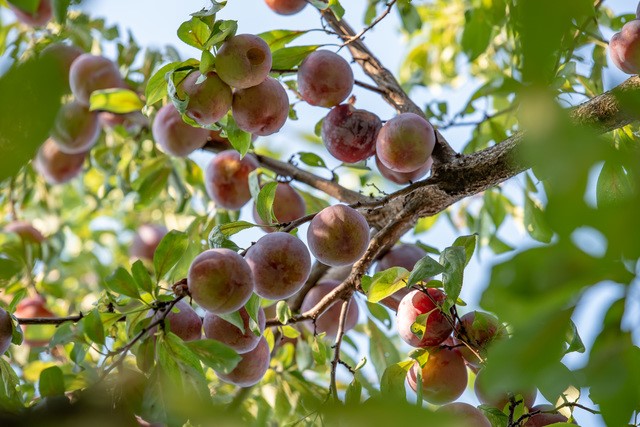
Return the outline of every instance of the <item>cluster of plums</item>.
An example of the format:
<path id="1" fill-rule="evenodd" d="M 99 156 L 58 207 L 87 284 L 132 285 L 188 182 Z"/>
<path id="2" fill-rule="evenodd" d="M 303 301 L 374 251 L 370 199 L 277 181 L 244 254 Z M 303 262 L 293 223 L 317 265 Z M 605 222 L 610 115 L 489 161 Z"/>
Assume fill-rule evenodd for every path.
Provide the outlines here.
<path id="1" fill-rule="evenodd" d="M 610 41 L 609 46 L 610 56 L 615 66 L 627 74 L 640 74 L 640 3 L 636 12 L 636 19 L 628 22 L 623 26 L 620 32 L 613 35 Z"/>

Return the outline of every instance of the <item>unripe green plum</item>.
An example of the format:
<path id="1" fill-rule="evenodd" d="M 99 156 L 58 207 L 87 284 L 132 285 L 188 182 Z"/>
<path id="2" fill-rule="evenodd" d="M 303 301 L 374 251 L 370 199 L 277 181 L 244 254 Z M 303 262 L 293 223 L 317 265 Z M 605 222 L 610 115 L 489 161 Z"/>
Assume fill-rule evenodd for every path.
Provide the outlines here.
<path id="1" fill-rule="evenodd" d="M 232 37 L 225 41 L 218 51 L 215 64 L 217 73 L 221 79 L 229 85 L 237 89 L 243 89 L 258 85 L 266 79 L 270 71 L 272 63 L 272 58 L 270 49 L 267 43 L 258 36 L 250 34 L 241 34 Z"/>
<path id="2" fill-rule="evenodd" d="M 316 318 L 315 325 L 310 321 L 303 322 L 304 327 L 311 331 L 319 334 L 325 332 L 327 338 L 333 339 L 337 336 L 343 300 L 338 299 L 326 311 Z M 307 292 L 301 306 L 301 312 L 308 311 L 320 302 L 325 296 L 339 285 L 340 281 L 331 280 L 318 283 Z M 347 311 L 347 316 L 345 320 L 344 329 L 345 333 L 354 328 L 358 321 L 359 311 L 356 301 L 352 298 L 349 303 Z"/>
<path id="3" fill-rule="evenodd" d="M 14 233 L 20 236 L 24 240 L 34 243 L 42 243 L 45 239 L 41 232 L 28 222 L 24 221 L 14 221 L 4 226 L 4 231 Z"/>
<path id="4" fill-rule="evenodd" d="M 409 173 L 425 167 L 428 162 L 436 143 L 435 131 L 429 122 L 419 115 L 412 113 L 401 113 L 385 123 L 379 133 L 376 144 L 376 156 L 385 167 L 397 172 Z"/>
<path id="5" fill-rule="evenodd" d="M 142 224 L 137 230 L 129 250 L 129 254 L 131 258 L 145 259 L 149 261 L 152 261 L 156 249 L 163 237 L 167 234 L 168 230 L 163 225 L 155 224 Z"/>
<path id="6" fill-rule="evenodd" d="M 372 156 L 375 152 L 376 139 L 382 123 L 378 116 L 366 110 L 357 109 L 350 104 L 342 104 L 332 108 L 324 119 L 321 132 L 323 143 L 331 155 L 337 159 L 347 163 L 354 163 L 362 161 Z"/>
<path id="7" fill-rule="evenodd" d="M 51 137 L 58 145 L 61 151 L 68 154 L 73 154 L 84 153 L 91 149 L 96 143 L 100 134 L 100 129 L 98 117 L 96 112 L 89 111 L 87 107 L 75 101 L 73 101 L 62 106 L 57 115 L 55 123 L 51 131 Z"/>
<path id="8" fill-rule="evenodd" d="M 74 60 L 70 68 L 69 75 L 69 82 L 71 90 L 77 101 L 86 106 L 89 105 L 91 93 L 97 90 L 116 88 L 128 88 L 121 75 L 116 64 L 107 58 L 88 54 L 82 54 Z"/>
<path id="9" fill-rule="evenodd" d="M 46 25 L 52 18 L 52 11 L 51 0 L 40 0 L 37 10 L 32 13 L 24 10 L 8 1 L 8 6 L 14 13 L 17 19 L 25 24 L 35 27 Z"/>
<path id="10" fill-rule="evenodd" d="M 568 422 L 567 417 L 557 412 L 553 413 L 539 413 L 532 416 L 524 423 L 523 427 L 541 427 L 555 424 L 556 423 L 564 423 Z M 552 405 L 546 405 L 538 405 L 530 408 L 529 412 L 544 411 L 555 411 L 555 407 Z"/>
<path id="11" fill-rule="evenodd" d="M 203 126 L 211 125 L 218 121 L 225 116 L 231 107 L 233 94 L 230 87 L 224 82 L 219 77 L 215 72 L 207 72 L 205 80 L 198 84 L 197 82 L 202 76 L 199 71 L 194 71 L 186 77 L 182 84 L 182 88 L 189 97 L 189 99 L 185 114 L 199 124 Z"/>
<path id="12" fill-rule="evenodd" d="M 401 244 L 394 247 L 385 254 L 378 262 L 375 269 L 375 273 L 394 267 L 402 267 L 409 271 L 412 271 L 416 263 L 427 255 L 426 251 L 414 244 Z"/>
<path id="13" fill-rule="evenodd" d="M 400 336 L 405 342 L 414 347 L 426 347 L 439 345 L 449 337 L 453 329 L 447 318 L 442 312 L 434 303 L 434 300 L 439 306 L 444 303 L 446 296 L 443 292 L 435 288 L 429 288 L 425 291 L 415 290 L 407 294 L 400 302 L 397 313 L 397 327 Z M 412 332 L 411 327 L 419 315 L 430 313 L 427 318 L 424 334 L 421 340 Z"/>
<path id="14" fill-rule="evenodd" d="M 507 337 L 507 332 L 505 328 L 496 317 L 490 314 L 473 311 L 466 314 L 461 317 L 459 322 L 456 326 L 456 335 L 453 339 L 454 345 L 459 345 L 459 350 L 467 363 L 477 368 L 481 367 L 481 363 L 478 358 L 458 337 L 462 338 L 484 357 L 490 345 L 496 340 L 502 339 Z"/>
<path id="15" fill-rule="evenodd" d="M 613 35 L 609 43 L 610 56 L 615 66 L 627 74 L 636 74 L 640 73 L 640 20 L 633 20 L 626 23 L 622 28 L 620 32 Z"/>
<path id="16" fill-rule="evenodd" d="M 307 234 L 307 243 L 312 254 L 321 262 L 330 266 L 341 266 L 355 263 L 365 253 L 369 242 L 369 226 L 365 218 L 356 210 L 348 206 L 339 204 L 325 208 L 314 217 L 309 226 Z"/>
<path id="17" fill-rule="evenodd" d="M 51 139 L 47 139 L 40 148 L 34 162 L 34 166 L 49 184 L 59 184 L 67 182 L 79 175 L 81 173 L 86 156 L 86 153 L 71 154 L 67 154 L 61 151 L 56 143 Z"/>
<path id="18" fill-rule="evenodd" d="M 311 270 L 311 259 L 308 249 L 300 239 L 288 233 L 282 232 L 275 232 L 262 237 L 248 249 L 245 259 L 252 271 L 254 280 L 255 293 L 264 298 L 272 300 L 280 300 L 292 296 L 300 290 L 308 278 Z"/>
<path id="19" fill-rule="evenodd" d="M 226 209 L 237 210 L 243 206 L 251 199 L 251 195 L 248 182 L 248 175 L 259 166 L 253 155 L 247 155 L 241 159 L 239 153 L 234 150 L 228 150 L 219 153 L 211 159 L 205 171 L 205 185 L 207 193 L 212 200 L 219 206 Z"/>
<path id="20" fill-rule="evenodd" d="M 11 345 L 13 329 L 13 324 L 10 316 L 8 312 L 0 307 L 0 356 L 6 352 Z"/>
<path id="21" fill-rule="evenodd" d="M 165 316 L 165 323 L 168 327 L 168 331 L 172 332 L 184 341 L 193 341 L 201 338 L 202 328 L 202 320 L 190 305 L 186 302 L 182 300 L 177 302 L 169 313 Z M 150 312 L 153 316 L 153 321 L 162 317 L 169 306 L 162 308 L 155 312 L 152 309 Z M 152 333 L 158 328 L 153 328 Z"/>
<path id="22" fill-rule="evenodd" d="M 397 184 L 403 185 L 412 183 L 424 177 L 430 171 L 433 164 L 433 158 L 429 157 L 428 161 L 420 168 L 412 172 L 406 172 L 408 173 L 394 171 L 388 168 L 381 163 L 377 156 L 375 156 L 376 165 L 381 175 L 387 179 Z"/>
<path id="23" fill-rule="evenodd" d="M 537 394 L 537 390 L 531 390 L 510 392 L 505 390 L 498 384 L 488 384 L 485 378 L 485 370 L 481 369 L 477 374 L 474 385 L 474 390 L 477 397 L 481 403 L 498 409 L 503 410 L 510 401 L 511 396 L 522 395 L 524 402 L 524 406 L 530 407 L 534 404 Z"/>
<path id="24" fill-rule="evenodd" d="M 422 395 L 423 399 L 430 403 L 439 405 L 451 402 L 460 397 L 466 388 L 468 376 L 466 367 L 461 356 L 457 351 L 445 348 L 432 347 L 429 351 L 429 356 L 425 365 L 421 368 L 417 362 L 409 371 L 407 375 L 407 380 L 410 387 L 417 392 L 417 371 L 421 369 L 422 389 Z"/>
<path id="25" fill-rule="evenodd" d="M 238 311 L 244 323 L 244 333 L 236 326 L 220 317 L 208 311 L 205 315 L 203 324 L 205 337 L 219 341 L 235 350 L 238 354 L 243 354 L 255 349 L 259 342 L 265 329 L 266 319 L 264 310 L 260 308 L 258 314 L 258 324 L 260 335 L 255 335 L 250 328 L 250 317 L 244 306 Z"/>
<path id="26" fill-rule="evenodd" d="M 308 55 L 303 61 L 299 67 L 297 75 L 298 90 L 302 98 L 311 105 L 326 107 L 333 107 L 344 101 L 349 95 L 353 89 L 354 79 L 353 72 L 348 62 L 339 55 L 327 50 L 318 50 Z"/>
<path id="27" fill-rule="evenodd" d="M 306 205 L 304 200 L 300 194 L 288 183 L 278 183 L 276 187 L 275 195 L 273 203 L 273 212 L 278 223 L 287 223 L 304 216 L 306 212 Z M 254 220 L 257 224 L 266 225 L 258 213 L 255 202 L 254 204 L 253 213 Z M 263 227 L 262 230 L 266 232 L 272 232 L 276 229 L 273 227 Z"/>
<path id="28" fill-rule="evenodd" d="M 187 280 L 189 290 L 194 301 L 203 308 L 215 314 L 226 314 L 237 310 L 244 306 L 251 296 L 254 288 L 251 270 L 245 260 L 235 252 L 228 249 L 220 248 L 218 249 L 211 249 L 201 253 L 194 259 L 189 268 Z"/>
<path id="29" fill-rule="evenodd" d="M 485 415 L 477 408 L 467 403 L 461 402 L 453 402 L 442 406 L 436 411 L 453 415 L 459 420 L 456 426 L 461 427 L 491 427 L 491 424 Z"/>
<path id="30" fill-rule="evenodd" d="M 25 298 L 17 305 L 14 315 L 18 318 L 48 318 L 55 317 L 55 314 L 46 307 L 46 299 L 38 294 L 37 296 Z M 55 331 L 55 327 L 51 325 L 26 325 L 23 327 L 24 339 L 24 343 L 30 346 L 39 347 L 47 345 L 51 337 Z"/>
<path id="31" fill-rule="evenodd" d="M 209 136 L 209 131 L 205 129 L 194 127 L 184 122 L 182 117 L 173 104 L 167 104 L 158 111 L 153 122 L 152 129 L 153 136 L 157 144 L 161 147 L 163 151 L 172 156 L 181 157 L 185 157 L 202 147 L 206 144 Z"/>
<path id="32" fill-rule="evenodd" d="M 237 366 L 230 372 L 226 374 L 216 371 L 217 376 L 223 381 L 242 387 L 249 387 L 258 383 L 263 378 L 269 367 L 270 361 L 270 353 L 268 344 L 265 338 L 262 337 L 255 348 L 247 353 L 241 354 L 241 359 Z"/>
<path id="33" fill-rule="evenodd" d="M 278 80 L 268 77 L 257 85 L 244 89 L 237 89 L 233 96 L 232 113 L 238 127 L 247 132 L 260 136 L 266 136 L 278 132 L 284 125 L 288 117 L 289 109 L 289 100 L 286 92 Z"/>
<path id="34" fill-rule="evenodd" d="M 282 15 L 290 15 L 295 14 L 301 11 L 307 4 L 307 0 L 265 0 L 268 7 L 276 13 Z"/>

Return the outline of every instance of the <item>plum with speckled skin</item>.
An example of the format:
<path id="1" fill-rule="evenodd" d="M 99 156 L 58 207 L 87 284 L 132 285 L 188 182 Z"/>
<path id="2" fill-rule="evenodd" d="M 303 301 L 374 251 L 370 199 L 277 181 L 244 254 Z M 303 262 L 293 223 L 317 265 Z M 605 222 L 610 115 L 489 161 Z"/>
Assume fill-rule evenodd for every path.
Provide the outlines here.
<path id="1" fill-rule="evenodd" d="M 507 391 L 500 391 L 501 387 L 497 384 L 488 384 L 485 378 L 485 370 L 481 369 L 477 374 L 474 385 L 474 389 L 476 396 L 481 403 L 501 410 L 509 403 L 511 396 L 521 395 L 523 398 L 525 407 L 531 407 L 535 401 L 537 394 L 537 390 L 517 391 L 512 393 Z"/>
<path id="2" fill-rule="evenodd" d="M 216 58 L 216 70 L 220 78 L 229 85 L 237 89 L 244 89 L 258 85 L 266 79 L 271 68 L 272 62 L 272 58 L 270 49 L 267 43 L 258 36 L 250 34 L 240 34 L 232 37 L 225 41 L 218 51 Z"/>
<path id="3" fill-rule="evenodd" d="M 0 308 L 0 355 L 4 354 L 7 351 L 11 344 L 12 337 L 13 331 L 13 324 L 10 315 L 4 309 Z"/>
<path id="4" fill-rule="evenodd" d="M 260 136 L 266 136 L 278 132 L 284 125 L 288 117 L 289 109 L 289 100 L 286 92 L 278 80 L 268 77 L 258 85 L 244 89 L 237 89 L 234 93 L 233 97 L 232 110 L 233 117 L 238 127 L 247 132 Z"/>
<path id="5" fill-rule="evenodd" d="M 435 288 L 429 288 L 424 292 L 417 290 L 411 291 L 402 300 L 399 305 L 397 313 L 397 326 L 400 337 L 407 343 L 414 347 L 425 347 L 439 345 L 450 336 L 453 329 L 446 317 L 437 307 L 434 303 L 434 301 L 439 305 L 443 304 L 446 297 L 443 292 Z M 424 334 L 421 340 L 412 332 L 411 328 L 417 317 L 426 313 L 430 313 L 427 318 Z"/>
<path id="6" fill-rule="evenodd" d="M 466 388 L 468 378 L 467 369 L 461 356 L 457 351 L 445 348 L 438 348 L 436 347 L 429 350 L 429 356 L 426 364 L 422 367 L 416 362 L 407 374 L 407 380 L 410 387 L 415 391 L 417 390 L 417 370 L 421 368 L 422 392 L 423 399 L 430 403 L 439 405 L 451 402 L 460 397 Z"/>
<path id="7" fill-rule="evenodd" d="M 194 127 L 184 122 L 180 114 L 173 104 L 167 104 L 158 111 L 152 125 L 152 133 L 156 142 L 167 154 L 178 157 L 185 157 L 202 147 L 207 143 L 209 136 L 209 131 L 205 129 Z"/>
<path id="8" fill-rule="evenodd" d="M 260 308 L 258 314 L 258 324 L 260 335 L 254 334 L 250 327 L 250 316 L 244 307 L 239 310 L 244 326 L 244 334 L 238 327 L 218 316 L 208 311 L 205 315 L 203 324 L 205 336 L 210 339 L 214 339 L 221 342 L 230 347 L 240 354 L 246 353 L 252 350 L 257 346 L 264 331 L 266 322 L 266 317 L 263 309 Z"/>
<path id="9" fill-rule="evenodd" d="M 253 155 L 248 155 L 240 159 L 239 153 L 234 150 L 226 150 L 213 157 L 207 166 L 205 172 L 205 184 L 206 190 L 209 196 L 217 205 L 226 209 L 236 210 L 241 208 L 251 199 L 251 195 L 248 182 L 248 175 L 259 166 Z"/>
<path id="10" fill-rule="evenodd" d="M 385 123 L 379 133 L 376 144 L 376 155 L 382 164 L 393 171 L 406 173 L 413 172 L 424 167 L 429 160 L 435 146 L 436 141 L 434 129 L 426 119 L 414 113 L 402 113 Z"/>
<path id="11" fill-rule="evenodd" d="M 193 341 L 201 338 L 202 330 L 202 320 L 191 306 L 185 301 L 181 300 L 176 303 L 170 312 L 166 315 L 165 322 L 168 326 L 168 330 L 179 337 L 184 341 Z M 157 311 L 153 318 L 155 320 L 160 318 L 168 307 L 166 307 Z M 154 328 L 151 333 L 155 332 L 156 328 Z M 150 312 L 153 314 L 153 310 Z"/>
<path id="12" fill-rule="evenodd" d="M 307 234 L 307 243 L 312 254 L 321 262 L 327 265 L 336 267 L 355 263 L 365 252 L 369 242 L 369 226 L 365 218 L 356 210 L 348 206 L 339 204 L 325 208 L 314 217 L 309 226 Z"/>
<path id="13" fill-rule="evenodd" d="M 306 205 L 304 200 L 300 194 L 288 183 L 278 183 L 276 189 L 273 204 L 273 212 L 278 223 L 286 223 L 297 219 L 305 215 L 306 211 Z M 254 222 L 261 225 L 267 225 L 259 215 L 254 202 L 253 213 Z M 276 229 L 273 227 L 263 227 L 262 230 L 266 232 L 272 232 Z"/>
<path id="14" fill-rule="evenodd" d="M 300 290 L 308 278 L 311 270 L 311 259 L 308 249 L 300 239 L 288 233 L 282 232 L 274 232 L 260 238 L 247 252 L 245 259 L 252 271 L 254 279 L 255 293 L 264 298 L 272 300 L 280 300 L 292 296 Z"/>
<path id="15" fill-rule="evenodd" d="M 609 53 L 614 65 L 627 74 L 636 74 L 640 73 L 640 20 L 633 20 L 626 23 L 622 28 L 620 32 L 613 35 L 609 44 Z"/>
<path id="16" fill-rule="evenodd" d="M 116 64 L 107 58 L 85 53 L 76 58 L 71 65 L 69 73 L 69 83 L 73 94 L 78 102 L 86 106 L 89 106 L 90 97 L 91 93 L 97 90 L 116 88 L 128 88 L 121 75 Z"/>
<path id="17" fill-rule="evenodd" d="M 307 0 L 265 0 L 268 7 L 276 13 L 282 15 L 290 15 L 295 14 L 301 11 L 307 4 Z"/>
<path id="18" fill-rule="evenodd" d="M 68 154 L 74 154 L 83 153 L 91 149 L 96 143 L 101 131 L 97 113 L 91 111 L 85 106 L 77 102 L 73 101 L 62 106 L 58 113 L 53 127 L 51 131 L 51 137 L 58 145 L 61 151 Z"/>
<path id="19" fill-rule="evenodd" d="M 231 107 L 233 94 L 230 87 L 224 82 L 219 77 L 215 72 L 207 72 L 205 80 L 200 83 L 196 83 L 202 76 L 199 71 L 194 71 L 186 77 L 181 86 L 185 93 L 190 97 L 186 109 L 185 114 L 199 124 L 205 126 L 211 125 L 223 118 Z"/>
<path id="20" fill-rule="evenodd" d="M 198 255 L 191 264 L 188 272 L 187 281 L 189 290 L 194 301 L 203 308 L 215 314 L 226 314 L 237 310 L 244 306 L 251 296 L 254 288 L 251 270 L 245 260 L 235 252 L 224 248 L 208 250 Z"/>
<path id="21" fill-rule="evenodd" d="M 376 139 L 382 125 L 380 118 L 369 111 L 358 109 L 349 104 L 335 106 L 324 119 L 321 132 L 323 143 L 331 155 L 337 159 L 347 163 L 354 163 L 365 160 L 375 153 Z"/>
<path id="22" fill-rule="evenodd" d="M 248 387 L 257 384 L 263 378 L 269 367 L 270 361 L 270 353 L 268 344 L 265 338 L 262 337 L 255 348 L 247 353 L 241 354 L 241 359 L 237 366 L 229 373 L 224 373 L 216 371 L 216 373 L 221 380 L 241 387 Z"/>
<path id="23" fill-rule="evenodd" d="M 375 158 L 376 165 L 381 175 L 387 179 L 399 185 L 403 185 L 412 183 L 424 177 L 431 169 L 433 162 L 432 157 L 429 157 L 428 161 L 421 167 L 415 171 L 406 173 L 393 171 L 382 164 L 376 155 Z"/>
<path id="24" fill-rule="evenodd" d="M 49 184 L 61 184 L 69 181 L 77 176 L 81 173 L 86 156 L 86 153 L 71 154 L 67 154 L 61 151 L 57 144 L 51 139 L 47 139 L 40 148 L 33 165 Z"/>
<path id="25" fill-rule="evenodd" d="M 33 27 L 44 26 L 52 19 L 52 6 L 50 0 L 41 0 L 36 11 L 34 12 L 29 12 L 24 10 L 8 1 L 8 6 L 14 13 L 17 19 L 23 23 Z"/>
<path id="26" fill-rule="evenodd" d="M 485 356 L 489 347 L 494 341 L 507 337 L 507 331 L 495 316 L 490 314 L 473 311 L 466 314 L 461 317 L 459 322 L 456 326 L 456 335 L 460 335 L 464 340 L 482 355 Z M 481 368 L 481 363 L 477 356 L 467 347 L 464 345 L 460 339 L 454 336 L 453 341 L 455 345 L 460 345 L 459 350 L 467 363 L 477 368 Z"/>
<path id="27" fill-rule="evenodd" d="M 456 416 L 458 421 L 455 426 L 464 427 L 491 427 L 491 424 L 484 414 L 477 408 L 467 403 L 461 402 L 452 402 L 454 403 L 449 403 L 440 407 L 436 412 L 440 412 L 450 414 Z"/>
<path id="28" fill-rule="evenodd" d="M 343 300 L 337 300 L 322 314 L 318 316 L 315 322 L 315 331 L 319 334 L 325 332 L 327 338 L 334 339 L 337 335 Z M 338 286 L 341 282 L 334 280 L 327 280 L 317 284 L 306 294 L 301 307 L 301 313 L 311 309 L 319 302 L 330 292 Z M 344 328 L 345 333 L 354 328 L 357 323 L 359 315 L 359 310 L 356 301 L 352 298 L 349 303 Z M 311 321 L 303 322 L 303 325 L 312 332 L 314 332 L 314 325 Z"/>
<path id="29" fill-rule="evenodd" d="M 326 107 L 333 107 L 344 101 L 352 91 L 354 83 L 354 77 L 353 72 L 348 62 L 339 55 L 327 50 L 318 50 L 308 55 L 303 61 L 299 67 L 297 75 L 298 90 L 302 98 L 311 105 Z"/>

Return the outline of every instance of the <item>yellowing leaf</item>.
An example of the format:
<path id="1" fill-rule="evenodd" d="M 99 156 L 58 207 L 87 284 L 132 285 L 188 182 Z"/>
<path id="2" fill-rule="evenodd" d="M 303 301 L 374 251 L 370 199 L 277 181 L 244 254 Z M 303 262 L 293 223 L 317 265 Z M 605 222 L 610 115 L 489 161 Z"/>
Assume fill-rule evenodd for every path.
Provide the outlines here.
<path id="1" fill-rule="evenodd" d="M 90 97 L 90 110 L 94 112 L 96 110 L 107 111 L 118 114 L 123 114 L 141 110 L 144 105 L 136 93 L 130 90 L 115 88 L 96 91 L 93 92 Z"/>

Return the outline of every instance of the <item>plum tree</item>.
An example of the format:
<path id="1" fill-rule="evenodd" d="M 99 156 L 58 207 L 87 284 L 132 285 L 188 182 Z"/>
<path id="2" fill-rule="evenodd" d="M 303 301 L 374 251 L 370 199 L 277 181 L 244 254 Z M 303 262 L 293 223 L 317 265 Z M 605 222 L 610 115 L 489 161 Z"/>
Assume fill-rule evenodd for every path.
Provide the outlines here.
<path id="1" fill-rule="evenodd" d="M 477 408 L 467 403 L 461 402 L 454 402 L 443 405 L 436 411 L 439 412 L 455 415 L 459 421 L 458 425 L 461 427 L 491 427 L 491 424 L 485 415 Z"/>
<path id="2" fill-rule="evenodd" d="M 50 137 L 40 148 L 36 157 L 34 165 L 38 171 L 49 184 L 61 184 L 69 181 L 79 175 L 82 170 L 87 153 L 68 154 L 61 151 L 58 146 Z"/>
<path id="3" fill-rule="evenodd" d="M 297 77 L 298 88 L 300 95 L 305 101 L 311 105 L 325 107 L 333 107 L 344 101 L 349 95 L 353 89 L 354 81 L 353 72 L 346 60 L 337 54 L 327 50 L 318 50 L 308 55 L 300 65 Z"/>
<path id="4" fill-rule="evenodd" d="M 273 213 L 276 219 L 280 223 L 287 223 L 304 216 L 306 211 L 306 205 L 304 200 L 300 194 L 288 183 L 278 182 L 273 202 Z M 254 202 L 253 216 L 255 223 L 262 225 L 266 225 L 264 221 L 259 215 Z M 270 233 L 276 229 L 272 227 L 264 227 L 263 230 Z"/>
<path id="5" fill-rule="evenodd" d="M 252 271 L 254 280 L 255 294 L 267 299 L 278 300 L 287 298 L 298 292 L 309 277 L 311 266 L 311 258 L 308 250 L 302 241 L 293 235 L 282 232 L 275 232 L 262 237 L 252 246 L 248 249 L 245 259 Z"/>
<path id="6" fill-rule="evenodd" d="M 23 239 L 32 243 L 42 243 L 45 239 L 41 232 L 30 223 L 26 221 L 12 221 L 3 227 L 4 231 L 17 234 Z"/>
<path id="7" fill-rule="evenodd" d="M 138 228 L 129 249 L 129 253 L 130 257 L 135 258 L 144 259 L 152 261 L 156 249 L 162 239 L 167 233 L 168 231 L 165 226 L 158 224 L 141 224 Z"/>
<path id="8" fill-rule="evenodd" d="M 71 65 L 69 72 L 69 84 L 72 92 L 78 102 L 88 107 L 91 93 L 97 90 L 116 88 L 127 88 L 126 84 L 120 74 L 117 65 L 107 58 L 102 56 L 98 56 L 85 53 L 76 58 Z"/>
<path id="9" fill-rule="evenodd" d="M 499 321 L 496 317 L 490 314 L 476 311 L 472 311 L 462 316 L 458 322 L 453 340 L 454 344 L 459 346 L 459 350 L 467 363 L 477 368 L 481 367 L 481 362 L 478 358 L 458 337 L 463 337 L 464 341 L 472 347 L 477 352 L 484 357 L 488 348 L 494 341 L 507 338 L 507 333 L 506 329 Z"/>
<path id="10" fill-rule="evenodd" d="M 376 155 L 382 165 L 396 172 L 409 173 L 425 167 L 435 146 L 435 132 L 430 123 L 422 117 L 412 113 L 402 113 L 386 122 L 380 131 L 376 143 Z"/>
<path id="11" fill-rule="evenodd" d="M 508 405 L 512 397 L 522 396 L 524 406 L 529 408 L 533 406 L 537 395 L 537 389 L 530 390 L 510 391 L 506 390 L 499 384 L 489 384 L 485 378 L 484 370 L 482 369 L 477 373 L 474 385 L 474 391 L 478 399 L 481 403 L 501 410 Z"/>
<path id="12" fill-rule="evenodd" d="M 289 111 L 289 103 L 287 94 L 279 81 L 271 77 L 267 77 L 257 85 L 242 89 L 236 89 L 233 96 L 232 111 L 233 117 L 240 129 L 258 136 L 268 136 L 280 130 L 284 125 L 287 119 Z"/>
<path id="13" fill-rule="evenodd" d="M 253 156 L 246 156 L 241 158 L 238 152 L 234 150 L 227 150 L 217 154 L 208 164 L 205 171 L 205 185 L 207 193 L 212 200 L 219 206 L 228 209 L 239 209 L 243 206 L 251 199 L 251 195 L 248 182 L 248 177 L 251 172 L 257 168 L 258 164 Z"/>
<path id="14" fill-rule="evenodd" d="M 203 75 L 198 71 L 194 71 L 187 76 L 183 82 L 181 87 L 189 98 L 185 113 L 189 117 L 202 126 L 212 125 L 226 115 L 231 107 L 233 97 L 231 89 L 227 84 L 223 82 L 215 72 L 210 72 L 206 73 L 206 80 L 199 82 Z"/>
<path id="15" fill-rule="evenodd" d="M 52 9 L 51 0 L 39 0 L 37 8 L 34 13 L 24 9 L 10 1 L 7 2 L 8 6 L 14 13 L 17 19 L 25 24 L 36 27 L 43 26 L 47 24 L 52 19 Z"/>
<path id="16" fill-rule="evenodd" d="M 323 121 L 321 133 L 323 142 L 330 154 L 339 160 L 349 163 L 355 163 L 367 159 L 375 153 L 376 139 L 382 123 L 378 116 L 365 110 L 357 109 L 350 104 L 343 104 L 332 108 Z"/>
<path id="17" fill-rule="evenodd" d="M 537 405 L 530 408 L 529 411 L 530 413 L 534 413 L 531 417 L 527 419 L 523 426 L 524 427 L 541 427 L 551 425 L 558 423 L 564 423 L 568 422 L 567 417 L 557 412 L 556 413 L 556 408 L 552 405 Z M 535 413 L 536 411 L 545 411 L 543 412 Z M 552 413 L 545 413 L 549 411 Z"/>
<path id="18" fill-rule="evenodd" d="M 8 312 L 2 308 L 0 308 L 0 355 L 4 354 L 7 351 L 11 344 L 13 331 L 13 324 L 10 316 Z"/>
<path id="19" fill-rule="evenodd" d="M 216 371 L 216 373 L 221 380 L 242 387 L 249 387 L 256 384 L 262 379 L 269 367 L 271 358 L 270 357 L 269 345 L 263 336 L 254 349 L 241 355 L 242 359 L 232 371 L 227 373 Z"/>
<path id="20" fill-rule="evenodd" d="M 249 300 L 254 288 L 251 269 L 243 258 L 235 252 L 228 249 L 221 248 L 207 250 L 198 255 L 190 265 L 188 273 L 188 288 L 194 301 L 203 308 L 215 314 L 225 314 L 238 310 Z"/>
<path id="21" fill-rule="evenodd" d="M 376 166 L 382 176 L 397 184 L 401 184 L 402 185 L 411 183 L 424 177 L 431 169 L 433 162 L 431 156 L 426 163 L 421 167 L 412 172 L 399 172 L 391 170 L 382 164 L 376 155 L 375 160 Z"/>
<path id="22" fill-rule="evenodd" d="M 378 262 L 375 269 L 376 272 L 382 271 L 394 267 L 402 267 L 410 271 L 412 271 L 416 263 L 427 255 L 426 251 L 414 244 L 401 244 L 388 251 Z"/>
<path id="23" fill-rule="evenodd" d="M 326 311 L 317 317 L 313 323 L 309 321 L 303 323 L 307 329 L 315 333 L 326 333 L 327 338 L 335 338 L 338 332 L 342 301 L 335 301 Z M 337 287 L 341 282 L 333 280 L 327 280 L 316 284 L 305 296 L 301 308 L 303 312 L 312 308 L 322 300 L 326 295 Z M 350 299 L 348 307 L 344 327 L 344 333 L 354 328 L 358 321 L 359 313 L 358 305 L 354 299 Z"/>
<path id="24" fill-rule="evenodd" d="M 307 234 L 307 241 L 310 251 L 319 261 L 331 266 L 339 266 L 351 264 L 358 260 L 364 253 L 367 247 L 369 238 L 369 227 L 364 217 L 357 210 L 345 205 L 335 205 L 326 208 L 319 212 L 310 223 Z"/>
<path id="25" fill-rule="evenodd" d="M 97 113 L 91 111 L 85 106 L 77 102 L 73 101 L 66 104 L 60 109 L 53 128 L 51 132 L 51 138 L 57 143 L 60 150 L 67 154 L 75 154 L 84 153 L 91 149 L 97 141 L 101 131 Z"/>
<path id="26" fill-rule="evenodd" d="M 168 330 L 178 336 L 184 341 L 192 341 L 200 339 L 202 334 L 202 328 L 203 324 L 202 320 L 191 306 L 186 301 L 178 301 L 165 317 L 165 323 L 168 327 Z M 161 318 L 169 307 L 163 307 L 156 311 L 151 310 L 150 312 L 153 316 L 153 320 Z M 153 328 L 150 333 L 154 334 L 157 328 Z"/>
<path id="27" fill-rule="evenodd" d="M 397 312 L 397 326 L 399 335 L 405 342 L 414 347 L 426 347 L 439 345 L 451 335 L 453 328 L 451 324 L 439 307 L 444 302 L 446 295 L 441 291 L 435 288 L 429 288 L 424 291 L 414 290 L 407 294 L 400 302 Z M 413 324 L 418 321 L 425 326 L 423 334 L 421 338 L 416 335 L 412 329 Z M 426 314 L 426 320 L 421 321 L 417 318 Z"/>
<path id="28" fill-rule="evenodd" d="M 253 350 L 258 345 L 265 328 L 266 319 L 264 310 L 261 307 L 258 312 L 258 319 L 257 326 L 261 335 L 256 335 L 250 328 L 250 316 L 244 307 L 238 310 L 243 322 L 244 332 L 239 328 L 221 317 L 209 312 L 205 313 L 203 324 L 205 336 L 210 339 L 214 339 L 227 345 L 240 354 L 243 354 Z"/>
<path id="29" fill-rule="evenodd" d="M 408 372 L 407 377 L 407 381 L 410 387 L 417 392 L 418 382 L 418 371 L 420 371 L 421 379 L 421 386 L 423 399 L 430 403 L 438 405 L 451 402 L 460 397 L 466 388 L 467 384 L 467 370 L 461 355 L 456 350 L 434 347 L 429 349 L 429 356 L 426 363 L 421 368 L 417 361 Z"/>
<path id="30" fill-rule="evenodd" d="M 640 73 L 640 20 L 636 19 L 626 23 L 619 33 L 615 33 L 610 40 L 609 47 L 610 56 L 613 62 L 619 69 L 628 74 L 636 74 Z"/>
<path id="31" fill-rule="evenodd" d="M 163 151 L 170 155 L 180 157 L 185 157 L 192 153 L 197 149 L 205 145 L 209 136 L 209 130 L 194 127 L 184 122 L 180 114 L 173 104 L 167 104 L 159 110 L 153 122 L 152 131 L 155 142 L 161 147 Z"/>
<path id="32" fill-rule="evenodd" d="M 307 0 L 265 0 L 265 2 L 270 9 L 279 14 L 284 15 L 291 15 L 300 12 L 307 4 Z"/>
<path id="33" fill-rule="evenodd" d="M 271 68 L 272 62 L 271 52 L 266 42 L 256 35 L 250 34 L 241 34 L 230 38 L 221 46 L 216 57 L 216 70 L 220 78 L 229 85 L 237 89 L 246 89 L 260 84 L 266 79 Z"/>

